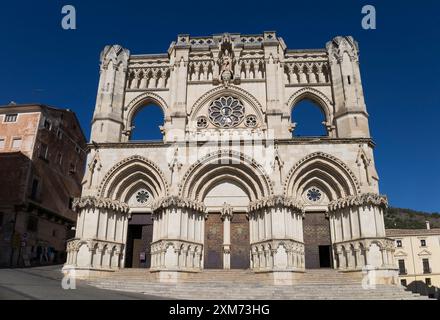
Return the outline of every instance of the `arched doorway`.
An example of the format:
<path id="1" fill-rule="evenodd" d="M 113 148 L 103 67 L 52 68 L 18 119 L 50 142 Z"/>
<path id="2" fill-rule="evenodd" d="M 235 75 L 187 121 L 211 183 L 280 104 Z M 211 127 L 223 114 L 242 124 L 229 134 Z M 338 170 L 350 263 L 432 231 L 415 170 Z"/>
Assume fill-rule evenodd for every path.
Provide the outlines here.
<path id="1" fill-rule="evenodd" d="M 153 194 L 152 190 L 141 181 L 133 186 L 132 190 L 128 195 L 127 203 L 129 204 L 131 212 L 131 217 L 128 222 L 126 243 L 125 252 L 125 268 L 150 268 L 151 264 L 151 245 L 153 238 L 153 222 L 151 212 L 151 208 Z"/>
<path id="2" fill-rule="evenodd" d="M 153 234 L 152 205 L 156 200 L 166 196 L 168 191 L 168 185 L 161 170 L 154 162 L 140 155 L 134 155 L 117 162 L 106 174 L 106 178 L 101 185 L 102 189 L 101 194 L 101 198 L 114 199 L 129 206 L 129 212 L 123 212 L 128 218 L 127 224 L 117 230 L 117 231 L 125 234 L 121 241 L 123 246 L 124 260 L 122 267 L 130 267 L 149 268 L 151 264 L 151 246 Z M 113 233 L 115 233 L 115 217 L 107 216 L 105 224 L 106 233 L 106 237 L 111 238 Z"/>
<path id="3" fill-rule="evenodd" d="M 208 192 L 204 200 L 209 213 L 208 218 L 205 222 L 205 242 L 204 267 L 208 269 L 247 269 L 250 265 L 250 261 L 249 257 L 250 253 L 249 223 L 246 213 L 246 209 L 249 203 L 249 198 L 247 194 L 239 184 L 232 180 L 224 180 L 214 185 Z M 229 211 L 226 216 L 225 212 L 226 205 Z"/>
<path id="4" fill-rule="evenodd" d="M 332 252 L 331 245 L 330 224 L 325 212 L 319 211 L 312 211 L 305 214 L 303 221 L 304 242 L 305 256 L 305 269 L 332 268 Z"/>

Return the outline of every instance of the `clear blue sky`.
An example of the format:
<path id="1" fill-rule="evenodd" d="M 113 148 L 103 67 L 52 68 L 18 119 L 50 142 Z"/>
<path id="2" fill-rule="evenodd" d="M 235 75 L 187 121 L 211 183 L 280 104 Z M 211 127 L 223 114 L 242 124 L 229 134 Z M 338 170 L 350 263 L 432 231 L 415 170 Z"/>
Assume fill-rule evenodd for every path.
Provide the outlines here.
<path id="1" fill-rule="evenodd" d="M 377 145 L 375 152 L 376 162 L 380 177 L 381 192 L 388 195 L 391 205 L 429 211 L 440 211 L 440 135 L 439 130 L 440 108 L 440 26 L 439 22 L 440 6 L 438 1 L 286 1 L 270 1 L 262 4 L 257 1 L 78 1 L 35 0 L 31 1 L 2 1 L 0 5 L 1 74 L 0 81 L 0 104 L 7 104 L 12 100 L 19 103 L 38 102 L 71 109 L 76 112 L 88 138 L 97 89 L 100 52 L 105 45 L 117 43 L 129 48 L 132 53 L 156 53 L 165 52 L 178 33 L 202 35 L 224 32 L 257 33 L 267 30 L 276 30 L 290 48 L 321 48 L 336 35 L 352 35 L 360 43 L 362 76 L 372 135 Z M 77 9 L 77 31 L 66 31 L 61 28 L 61 7 L 72 3 Z M 367 31 L 361 28 L 361 7 L 366 4 L 374 4 L 377 11 L 377 30 Z"/>

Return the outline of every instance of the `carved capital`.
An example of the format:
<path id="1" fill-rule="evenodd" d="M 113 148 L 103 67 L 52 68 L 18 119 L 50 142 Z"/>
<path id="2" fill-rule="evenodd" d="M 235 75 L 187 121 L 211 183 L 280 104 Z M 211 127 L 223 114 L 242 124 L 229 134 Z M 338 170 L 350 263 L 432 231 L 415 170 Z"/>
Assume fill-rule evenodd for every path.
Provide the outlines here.
<path id="1" fill-rule="evenodd" d="M 114 211 L 118 211 L 122 213 L 128 213 L 130 207 L 125 203 L 119 201 L 106 198 L 102 198 L 91 196 L 86 196 L 88 197 L 75 198 L 72 205 L 73 210 L 78 211 L 82 209 L 109 209 Z"/>
<path id="2" fill-rule="evenodd" d="M 370 193 L 365 193 L 360 195 L 350 196 L 334 200 L 329 203 L 329 211 L 337 211 L 337 210 L 349 207 L 357 207 L 365 205 L 373 205 L 385 208 L 388 206 L 388 202 L 387 197 L 382 195 Z"/>

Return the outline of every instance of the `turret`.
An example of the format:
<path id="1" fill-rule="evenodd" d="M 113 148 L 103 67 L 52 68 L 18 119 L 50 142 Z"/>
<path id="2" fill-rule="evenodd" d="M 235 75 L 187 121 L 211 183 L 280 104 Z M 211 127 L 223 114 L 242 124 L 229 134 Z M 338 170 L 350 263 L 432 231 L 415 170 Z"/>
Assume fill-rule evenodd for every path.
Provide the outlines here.
<path id="1" fill-rule="evenodd" d="M 97 142 L 117 142 L 121 141 L 121 135 L 122 131 L 128 128 L 124 128 L 122 115 L 128 64 L 130 52 L 118 45 L 114 45 L 105 47 L 101 54 L 100 77 L 95 109 L 92 124 L 91 140 Z"/>
<path id="2" fill-rule="evenodd" d="M 327 43 L 326 47 L 330 62 L 331 76 L 334 90 L 335 110 L 335 120 L 339 138 L 354 137 L 370 137 L 368 122 L 368 115 L 366 109 L 362 87 L 359 65 L 359 50 L 357 42 L 350 36 L 338 37 Z"/>

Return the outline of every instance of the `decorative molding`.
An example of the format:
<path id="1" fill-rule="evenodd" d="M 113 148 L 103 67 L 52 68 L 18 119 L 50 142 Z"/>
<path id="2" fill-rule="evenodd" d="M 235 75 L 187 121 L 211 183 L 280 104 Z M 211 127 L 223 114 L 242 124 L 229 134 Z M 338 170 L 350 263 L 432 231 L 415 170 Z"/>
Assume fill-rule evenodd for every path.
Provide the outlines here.
<path id="1" fill-rule="evenodd" d="M 194 114 L 199 108 L 206 104 L 209 99 L 214 99 L 221 95 L 226 94 L 224 95 L 230 94 L 234 95 L 234 94 L 238 97 L 248 101 L 248 102 L 256 107 L 259 112 L 262 112 L 263 108 L 259 101 L 251 94 L 247 91 L 239 87 L 230 84 L 228 87 L 222 86 L 217 87 L 208 91 L 199 97 L 193 105 L 191 109 L 190 114 Z"/>
<path id="2" fill-rule="evenodd" d="M 332 201 L 329 204 L 329 211 L 334 211 L 342 209 L 348 207 L 355 207 L 367 205 L 371 205 L 378 206 L 384 208 L 388 207 L 388 201 L 386 196 L 377 194 L 370 193 L 358 194 L 360 195 L 349 196 Z"/>
<path id="3" fill-rule="evenodd" d="M 209 153 L 200 159 L 190 166 L 183 177 L 179 186 L 179 196 L 184 196 L 183 194 L 188 184 L 189 177 L 196 171 L 197 167 L 202 166 L 208 163 L 212 160 L 218 159 L 224 156 L 228 157 L 232 159 L 240 159 L 240 161 L 251 165 L 258 170 L 255 175 L 260 175 L 264 177 L 264 181 L 268 189 L 269 195 L 273 195 L 273 184 L 270 178 L 265 171 L 263 167 L 259 164 L 252 158 L 240 152 L 232 150 L 226 149 L 228 150 L 218 150 L 214 152 Z"/>
<path id="4" fill-rule="evenodd" d="M 136 109 L 137 106 L 143 102 L 148 99 L 152 100 L 159 105 L 162 109 L 165 115 L 168 109 L 169 109 L 168 105 L 164 99 L 159 95 L 153 92 L 147 91 L 137 96 L 130 101 L 128 105 L 124 107 L 125 112 L 127 110 L 130 116 L 133 112 L 133 109 Z"/>
<path id="5" fill-rule="evenodd" d="M 277 195 L 278 196 L 273 196 L 263 199 L 251 202 L 248 207 L 248 211 L 251 212 L 265 208 L 283 207 L 287 207 L 298 213 L 304 214 L 304 208 L 303 203 L 295 199 Z"/>
<path id="6" fill-rule="evenodd" d="M 303 96 L 310 98 L 316 101 L 324 111 L 326 116 L 326 121 L 330 124 L 333 120 L 333 104 L 332 100 L 327 97 L 324 93 L 312 87 L 308 86 L 301 89 L 292 94 L 285 105 L 290 108 L 290 112 L 294 108 L 298 101 L 303 98 Z"/>
<path id="7" fill-rule="evenodd" d="M 359 62 L 358 54 L 359 50 L 357 42 L 350 36 L 337 36 L 331 41 L 327 42 L 326 47 L 330 61 L 334 59 L 341 64 L 344 53 L 347 52 L 352 62 Z"/>
<path id="8" fill-rule="evenodd" d="M 152 210 L 155 211 L 172 207 L 191 209 L 202 213 L 206 213 L 206 208 L 204 204 L 200 202 L 195 201 L 181 198 L 182 197 L 174 196 L 169 196 L 167 197 L 161 198 L 152 205 Z"/>
<path id="9" fill-rule="evenodd" d="M 316 152 L 311 154 L 310 154 L 298 161 L 290 170 L 284 182 L 284 195 L 287 196 L 288 192 L 288 188 L 290 184 L 292 176 L 301 165 L 306 162 L 313 159 L 317 158 L 321 158 L 334 163 L 341 167 L 350 177 L 355 186 L 357 193 L 361 193 L 361 187 L 359 182 L 355 175 L 345 163 L 339 159 L 331 155 L 321 152 Z"/>
<path id="10" fill-rule="evenodd" d="M 220 215 L 222 220 L 229 219 L 227 220 L 232 220 L 233 214 L 233 210 L 232 206 L 224 202 L 223 206 L 220 213 L 221 213 Z"/>
<path id="11" fill-rule="evenodd" d="M 87 197 L 76 198 L 73 200 L 72 209 L 78 211 L 84 209 L 100 209 L 102 208 L 109 209 L 123 213 L 129 213 L 129 206 L 125 203 L 116 200 L 105 198 L 100 198 L 92 196 L 85 196 Z"/>
<path id="12" fill-rule="evenodd" d="M 168 195 L 169 191 L 169 187 L 166 179 L 160 168 L 156 164 L 150 160 L 144 157 L 137 155 L 133 155 L 122 160 L 112 167 L 106 174 L 102 180 L 100 185 L 96 193 L 102 197 L 103 197 L 108 185 L 112 177 L 114 177 L 117 172 L 127 164 L 130 162 L 134 162 L 138 161 L 154 169 L 156 174 L 158 174 L 164 187 L 165 195 Z"/>

